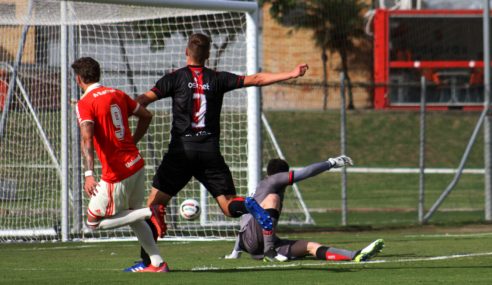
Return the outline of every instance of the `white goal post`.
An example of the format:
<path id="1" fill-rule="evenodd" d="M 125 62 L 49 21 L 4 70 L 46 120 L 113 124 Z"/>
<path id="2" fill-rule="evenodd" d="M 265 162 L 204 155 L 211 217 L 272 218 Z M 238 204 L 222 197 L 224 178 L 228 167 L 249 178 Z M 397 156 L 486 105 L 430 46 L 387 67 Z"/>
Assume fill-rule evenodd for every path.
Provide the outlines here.
<path id="1" fill-rule="evenodd" d="M 87 199 L 83 193 L 78 128 L 73 107 L 80 95 L 69 65 L 78 57 L 91 56 L 100 62 L 102 69 L 102 84 L 120 89 L 132 96 L 148 91 L 162 75 L 185 65 L 184 49 L 189 35 L 194 32 L 202 32 L 211 36 L 213 45 L 208 65 L 212 68 L 242 74 L 250 74 L 258 72 L 257 2 L 233 1 L 177 0 L 107 0 L 97 1 L 81 0 L 71 1 L 49 0 L 0 0 L 0 112 L 1 116 L 0 155 L 0 242 L 16 240 L 82 240 L 133 237 L 129 227 L 108 231 L 91 231 L 84 224 Z M 256 86 L 227 93 L 224 99 L 221 120 L 221 151 L 232 172 L 238 195 L 247 195 L 253 192 L 261 176 L 262 164 L 269 158 L 280 155 L 271 142 L 273 133 L 262 133 L 260 93 Z M 232 238 L 237 228 L 237 219 L 226 218 L 211 196 L 193 179 L 170 203 L 167 214 L 168 238 Z M 171 101 L 166 99 L 149 105 L 155 116 L 148 132 L 139 145 L 146 162 L 146 185 L 149 190 L 153 174 L 167 148 L 171 119 L 170 111 Z M 296 224 L 313 223 L 310 216 L 298 193 L 286 194 L 285 219 L 281 223 Z M 178 206 L 186 197 L 199 200 L 203 209 L 201 219 L 194 221 L 185 221 L 179 217 Z M 2 93 L 2 86 L 6 86 L 13 91 Z"/>

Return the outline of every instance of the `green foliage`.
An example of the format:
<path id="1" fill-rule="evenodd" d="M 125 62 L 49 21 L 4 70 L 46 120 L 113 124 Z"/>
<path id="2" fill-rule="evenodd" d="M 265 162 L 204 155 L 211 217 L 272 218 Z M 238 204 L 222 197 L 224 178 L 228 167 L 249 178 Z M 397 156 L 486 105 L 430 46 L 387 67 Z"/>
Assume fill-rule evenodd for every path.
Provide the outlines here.
<path id="1" fill-rule="evenodd" d="M 212 46 L 215 53 L 214 61 L 211 66 L 215 69 L 218 66 L 221 54 L 225 51 L 230 43 L 236 40 L 236 35 L 243 32 L 243 16 L 237 13 L 221 13 L 217 14 L 212 14 L 188 16 L 181 16 L 172 18 L 160 19 L 155 19 L 139 21 L 134 23 L 135 29 L 141 31 L 136 37 L 148 40 L 152 51 L 163 50 L 166 46 L 166 41 L 174 35 L 177 34 L 186 39 L 192 34 L 198 32 L 205 33 L 212 38 Z"/>
<path id="2" fill-rule="evenodd" d="M 403 111 L 356 111 L 347 113 L 347 154 L 353 158 L 356 167 L 384 167 L 395 168 L 404 167 L 417 168 L 419 160 L 419 112 Z M 417 213 L 419 182 L 419 174 L 373 174 L 349 173 L 347 179 L 349 217 L 348 224 L 357 226 L 366 225 L 380 226 L 389 225 L 407 225 L 417 223 Z M 282 112 L 276 111 L 265 114 L 285 155 L 291 166 L 303 166 L 335 156 L 340 152 L 340 113 L 335 111 L 323 112 L 288 111 Z M 457 168 L 471 134 L 480 114 L 476 112 L 431 112 L 427 113 L 426 167 L 449 168 Z M 484 194 L 484 175 L 464 174 L 437 214 L 431 219 L 431 223 L 466 222 L 471 223 L 484 220 L 483 212 Z M 299 183 L 304 200 L 310 209 L 316 209 L 323 213 L 314 217 L 318 225 L 335 226 L 341 224 L 339 211 L 341 204 L 340 188 L 341 182 L 339 173 L 328 172 Z M 428 210 L 454 177 L 449 174 L 428 174 L 425 178 L 425 206 Z M 465 168 L 483 168 L 483 137 L 478 136 Z M 320 216 L 329 218 L 319 220 Z"/>
<path id="3" fill-rule="evenodd" d="M 362 11 L 366 8 L 366 4 L 358 0 L 309 0 L 305 1 L 287 0 L 262 0 L 259 4 L 271 3 L 270 13 L 275 20 L 282 25 L 296 29 L 302 28 L 311 29 L 314 33 L 313 39 L 318 47 L 323 48 L 327 48 L 332 52 L 351 51 L 354 49 L 353 40 L 364 36 Z"/>
<path id="4" fill-rule="evenodd" d="M 317 47 L 321 48 L 325 83 L 327 80 L 327 69 L 326 64 L 327 58 L 326 51 L 339 54 L 341 59 L 341 69 L 345 75 L 348 87 L 348 109 L 354 109 L 351 80 L 349 73 L 349 61 L 351 57 L 355 62 L 361 54 L 369 52 L 368 45 L 365 41 L 363 12 L 367 7 L 364 1 L 357 0 L 261 0 L 260 5 L 270 3 L 270 14 L 281 25 L 295 29 L 307 29 L 313 31 L 313 39 Z M 368 71 L 371 67 L 369 63 L 361 64 L 359 61 L 359 66 Z M 356 39 L 361 42 L 357 48 L 354 43 Z M 327 94 L 325 90 L 325 98 Z"/>
<path id="5" fill-rule="evenodd" d="M 355 111 L 347 113 L 347 153 L 351 155 L 358 166 L 386 167 L 418 167 L 419 137 L 419 112 L 405 111 Z M 292 165 L 306 165 L 311 162 L 336 154 L 340 149 L 340 115 L 338 111 L 330 111 L 326 112 L 318 111 L 277 111 L 267 113 L 267 117 L 284 153 Z M 458 111 L 454 112 L 428 112 L 427 117 L 427 138 L 426 151 L 427 167 L 457 167 L 479 116 L 478 112 L 469 112 Z M 483 137 L 479 136 L 474 146 L 466 167 L 475 168 L 483 167 Z"/>

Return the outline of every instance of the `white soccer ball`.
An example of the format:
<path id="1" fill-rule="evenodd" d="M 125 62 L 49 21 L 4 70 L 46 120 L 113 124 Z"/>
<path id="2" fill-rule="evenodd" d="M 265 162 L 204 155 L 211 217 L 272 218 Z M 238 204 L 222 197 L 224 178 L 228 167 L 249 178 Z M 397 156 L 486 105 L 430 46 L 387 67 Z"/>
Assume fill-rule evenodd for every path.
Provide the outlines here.
<path id="1" fill-rule="evenodd" d="M 181 204 L 179 209 L 181 217 L 187 220 L 193 220 L 199 217 L 200 216 L 201 208 L 198 202 L 194 199 L 185 199 Z"/>

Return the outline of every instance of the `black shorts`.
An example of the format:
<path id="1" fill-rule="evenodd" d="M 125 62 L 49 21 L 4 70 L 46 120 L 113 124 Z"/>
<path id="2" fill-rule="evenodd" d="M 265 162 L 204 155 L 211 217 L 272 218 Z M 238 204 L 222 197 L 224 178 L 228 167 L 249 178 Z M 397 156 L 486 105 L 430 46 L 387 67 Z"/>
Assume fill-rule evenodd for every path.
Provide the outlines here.
<path id="1" fill-rule="evenodd" d="M 153 187 L 173 197 L 190 181 L 191 177 L 195 177 L 198 181 L 202 183 L 214 198 L 221 195 L 236 195 L 236 191 L 234 185 L 231 173 L 220 152 L 207 152 L 191 150 L 172 150 L 164 155 L 163 159 L 153 179 Z"/>

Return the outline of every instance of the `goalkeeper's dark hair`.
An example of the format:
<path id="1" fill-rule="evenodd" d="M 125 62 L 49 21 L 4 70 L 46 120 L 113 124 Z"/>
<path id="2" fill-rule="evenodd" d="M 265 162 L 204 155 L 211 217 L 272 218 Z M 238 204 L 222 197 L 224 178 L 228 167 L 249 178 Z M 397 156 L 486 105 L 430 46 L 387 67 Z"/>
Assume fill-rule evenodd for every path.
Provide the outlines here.
<path id="1" fill-rule="evenodd" d="M 80 76 L 83 82 L 86 84 L 99 82 L 100 80 L 101 71 L 99 63 L 94 59 L 90 57 L 82 57 L 73 62 L 71 66 L 76 74 Z"/>
<path id="2" fill-rule="evenodd" d="M 267 175 L 269 176 L 273 175 L 277 173 L 284 172 L 288 172 L 289 170 L 289 165 L 285 160 L 278 158 L 274 158 L 276 159 L 272 159 L 268 162 L 267 169 Z"/>
<path id="3" fill-rule="evenodd" d="M 211 40 L 208 36 L 200 33 L 195 33 L 190 36 L 189 39 L 187 47 L 188 48 L 189 56 L 190 56 L 196 61 L 203 64 L 209 57 L 210 56 Z"/>

